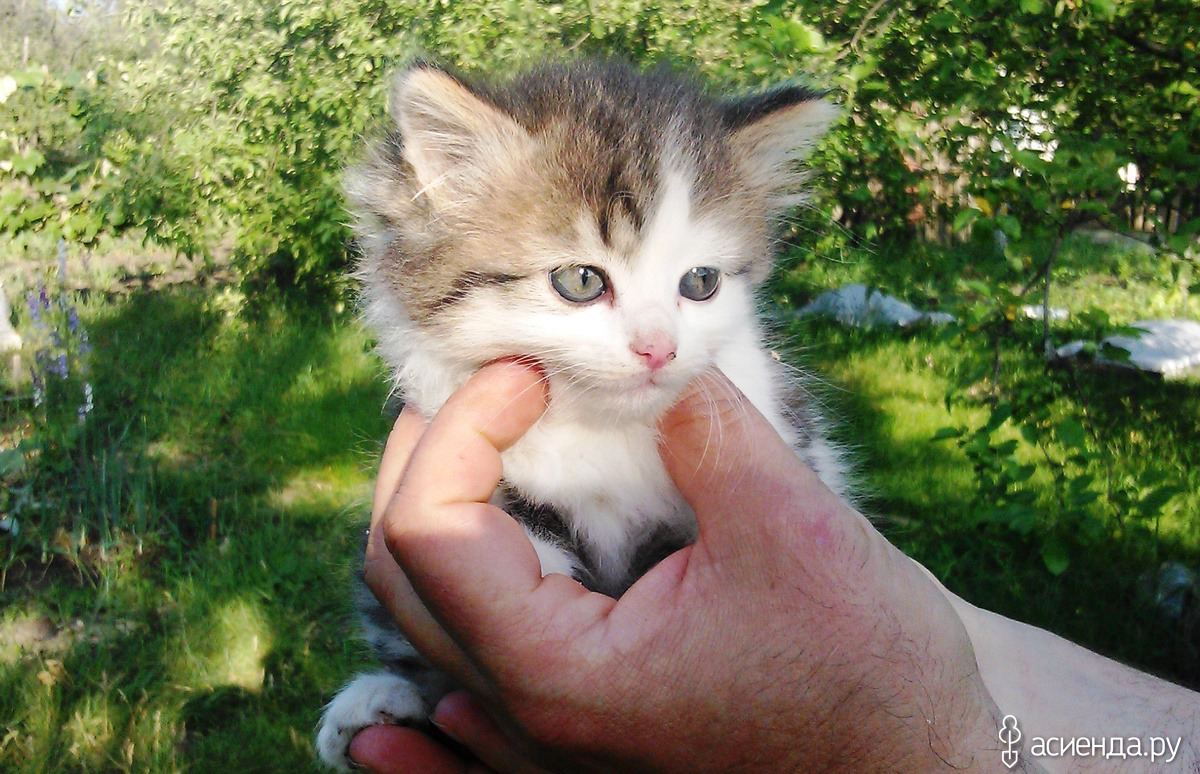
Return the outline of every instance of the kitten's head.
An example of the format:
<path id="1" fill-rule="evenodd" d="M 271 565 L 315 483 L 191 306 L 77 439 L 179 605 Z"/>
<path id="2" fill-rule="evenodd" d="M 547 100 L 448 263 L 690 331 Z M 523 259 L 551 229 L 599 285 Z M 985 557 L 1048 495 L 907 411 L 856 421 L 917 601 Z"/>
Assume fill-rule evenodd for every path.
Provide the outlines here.
<path id="1" fill-rule="evenodd" d="M 502 85 L 474 84 L 432 65 L 415 64 L 400 74 L 392 104 L 395 129 L 349 177 L 348 189 L 359 216 L 369 314 L 377 326 L 404 326 L 455 366 L 468 368 L 511 355 L 534 357 L 552 374 L 551 387 L 570 394 L 601 415 L 646 417 L 664 409 L 686 382 L 711 365 L 720 349 L 755 340 L 755 291 L 771 270 L 773 216 L 794 201 L 799 179 L 796 162 L 832 118 L 834 109 L 810 91 L 792 85 L 726 102 L 714 98 L 685 77 L 663 71 L 645 73 L 608 61 L 549 66 Z"/>

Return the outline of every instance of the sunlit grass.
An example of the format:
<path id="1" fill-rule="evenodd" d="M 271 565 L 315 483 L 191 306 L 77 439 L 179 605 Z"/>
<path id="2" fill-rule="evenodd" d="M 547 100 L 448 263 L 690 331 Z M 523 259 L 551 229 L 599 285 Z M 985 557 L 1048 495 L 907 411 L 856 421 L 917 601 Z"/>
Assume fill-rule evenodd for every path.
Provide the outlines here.
<path id="1" fill-rule="evenodd" d="M 932 441 L 942 427 L 978 428 L 986 421 L 989 390 L 986 379 L 965 391 L 964 375 L 992 356 L 985 334 L 951 328 L 849 330 L 823 320 L 796 321 L 790 330 L 810 361 L 833 382 L 829 392 L 845 424 L 844 435 L 854 450 L 867 491 L 866 509 L 893 540 L 973 602 L 1052 630 L 1121 659 L 1193 684 L 1198 680 L 1196 646 L 1177 628 L 1163 623 L 1146 597 L 1144 582 L 1165 560 L 1200 565 L 1200 382 L 1163 383 L 1138 375 L 1083 371 L 1051 377 L 1040 355 L 1040 328 L 1035 322 L 1019 323 L 1002 367 L 1006 374 L 1035 381 L 1056 378 L 1066 387 L 1054 410 L 1087 417 L 1096 435 L 1093 468 L 1103 487 L 1139 486 L 1142 481 L 1166 480 L 1184 491 L 1147 521 L 1104 499 L 1092 506 L 1088 520 L 1100 533 L 1092 538 L 1068 533 L 1070 568 L 1059 577 L 1047 572 L 1036 535 L 1021 535 L 1004 525 L 980 520 L 989 505 L 968 459 L 954 441 Z M 922 300 L 921 289 L 953 299 L 950 289 L 968 269 L 950 264 L 897 292 L 893 268 L 870 273 L 863 266 L 824 271 L 831 288 L 853 280 L 891 289 L 924 307 L 955 308 Z M 1101 332 L 1075 317 L 1101 307 L 1086 292 L 1110 267 L 1102 262 L 1087 272 L 1089 257 L 1067 256 L 1060 280 L 1064 291 L 1078 294 L 1071 320 L 1054 326 L 1056 341 Z M 1022 437 L 1012 421 L 997 430 L 997 440 L 1017 440 L 1016 459 L 1040 466 L 1029 484 L 1041 487 L 1036 518 L 1049 525 L 1065 517 L 1053 486 L 1054 461 Z M 1143 259 L 1137 270 L 1146 273 L 1111 315 L 1113 325 L 1164 311 L 1182 315 L 1193 307 L 1157 307 L 1155 299 L 1173 297 L 1153 262 Z M 959 396 L 947 406 L 945 399 L 951 389 Z M 1050 448 L 1052 459 L 1063 450 Z"/>
<path id="2" fill-rule="evenodd" d="M 262 601 L 236 599 L 219 605 L 185 624 L 179 641 L 170 643 L 166 652 L 168 659 L 167 672 L 183 683 L 198 689 L 236 686 L 255 693 L 262 689 L 264 676 L 263 658 L 273 644 L 273 635 L 262 610 Z M 194 589 L 189 589 L 189 597 L 196 593 Z"/>
<path id="3" fill-rule="evenodd" d="M 372 469 L 389 421 L 382 410 L 387 389 L 364 333 L 351 321 L 333 324 L 268 310 L 251 318 L 228 315 L 216 294 L 185 289 L 89 305 L 85 319 L 96 347 L 96 449 L 122 461 L 124 480 L 63 482 L 66 493 L 85 485 L 80 502 L 108 501 L 122 520 L 104 533 L 103 546 L 71 546 L 64 560 L 81 562 L 82 576 L 66 561 L 15 568 L 0 600 L 0 633 L 20 616 L 48 621 L 53 631 L 22 648 L 5 646 L 0 656 L 0 770 L 32 772 L 87 769 L 140 771 L 213 770 L 297 771 L 312 768 L 311 737 L 321 706 L 364 656 L 351 632 L 348 585 L 368 507 Z M 143 510 L 137 531 L 132 518 Z"/>

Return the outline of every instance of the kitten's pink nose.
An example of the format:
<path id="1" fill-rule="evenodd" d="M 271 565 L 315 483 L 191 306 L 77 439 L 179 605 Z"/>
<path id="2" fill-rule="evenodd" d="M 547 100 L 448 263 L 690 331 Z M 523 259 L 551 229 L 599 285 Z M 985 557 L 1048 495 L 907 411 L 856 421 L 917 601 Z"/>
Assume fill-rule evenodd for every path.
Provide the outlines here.
<path id="1" fill-rule="evenodd" d="M 672 337 L 662 332 L 656 332 L 634 339 L 630 345 L 630 349 L 644 361 L 647 367 L 657 371 L 676 357 L 676 344 Z"/>

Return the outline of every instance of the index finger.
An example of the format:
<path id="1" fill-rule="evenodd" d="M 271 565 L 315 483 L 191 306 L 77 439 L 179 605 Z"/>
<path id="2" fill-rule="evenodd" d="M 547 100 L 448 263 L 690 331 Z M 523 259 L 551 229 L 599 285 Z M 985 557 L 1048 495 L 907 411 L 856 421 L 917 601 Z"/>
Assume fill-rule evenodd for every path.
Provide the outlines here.
<path id="1" fill-rule="evenodd" d="M 540 373 L 525 365 L 509 362 L 484 367 L 447 401 L 420 440 L 381 526 L 388 547 L 427 608 L 464 650 L 478 655 L 513 646 L 517 627 L 537 631 L 537 619 L 550 611 L 550 606 L 535 607 L 530 595 L 543 584 L 539 560 L 526 534 L 512 517 L 488 503 L 504 472 L 500 455 L 532 427 L 546 409 L 545 387 Z M 555 588 L 586 594 L 577 584 L 552 582 Z"/>
<path id="2" fill-rule="evenodd" d="M 378 525 L 397 490 L 401 479 L 416 446 L 428 424 L 416 409 L 406 406 L 398 417 L 386 442 L 375 485 L 371 515 L 371 523 L 372 531 Z"/>
<path id="3" fill-rule="evenodd" d="M 371 591 L 393 618 L 412 642 L 421 642 L 429 659 L 461 674 L 473 672 L 464 655 L 424 607 L 401 569 L 387 549 L 380 526 L 394 497 L 416 446 L 427 427 L 426 421 L 414 408 L 406 407 L 396 421 L 385 446 L 376 483 L 372 514 L 372 524 L 368 536 L 363 572 L 363 577 Z"/>

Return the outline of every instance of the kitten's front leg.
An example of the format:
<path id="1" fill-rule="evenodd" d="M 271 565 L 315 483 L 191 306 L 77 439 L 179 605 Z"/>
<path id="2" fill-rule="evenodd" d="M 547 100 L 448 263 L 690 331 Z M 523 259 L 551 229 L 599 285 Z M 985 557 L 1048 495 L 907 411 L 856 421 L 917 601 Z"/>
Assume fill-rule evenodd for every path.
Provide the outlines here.
<path id="1" fill-rule="evenodd" d="M 383 724 L 418 726 L 427 721 L 429 711 L 418 693 L 415 684 L 406 678 L 390 672 L 359 675 L 343 688 L 326 707 L 319 725 L 316 743 L 318 754 L 326 765 L 345 771 L 353 770 L 349 754 L 350 743 L 355 735 L 366 727 Z"/>
<path id="2" fill-rule="evenodd" d="M 354 596 L 360 619 L 362 636 L 387 671 L 359 675 L 341 689 L 326 707 L 319 724 L 316 743 L 319 756 L 324 763 L 340 770 L 352 770 L 349 752 L 350 742 L 357 733 L 368 726 L 383 724 L 423 727 L 428 726 L 428 716 L 439 699 L 454 687 L 451 681 L 421 656 L 398 629 L 390 614 L 361 579 L 355 584 Z"/>
<path id="3" fill-rule="evenodd" d="M 376 599 L 361 580 L 355 587 L 355 599 L 361 618 L 363 636 L 388 671 L 358 675 L 340 691 L 326 707 L 318 726 L 316 745 L 319 756 L 326 765 L 346 772 L 353 769 L 349 756 L 350 742 L 358 732 L 369 726 L 385 724 L 431 729 L 429 715 L 442 697 L 455 688 L 453 682 L 421 656 L 398 629 L 387 610 Z M 581 579 L 582 563 L 568 549 L 527 525 L 523 525 L 540 559 L 543 576 L 554 571 Z"/>

